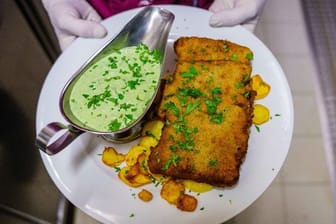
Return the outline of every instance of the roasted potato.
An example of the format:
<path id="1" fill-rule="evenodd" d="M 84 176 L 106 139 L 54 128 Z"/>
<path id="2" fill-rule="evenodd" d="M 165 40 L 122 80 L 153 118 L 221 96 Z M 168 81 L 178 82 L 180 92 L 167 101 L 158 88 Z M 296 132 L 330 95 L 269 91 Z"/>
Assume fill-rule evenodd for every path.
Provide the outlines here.
<path id="1" fill-rule="evenodd" d="M 111 167 L 115 167 L 120 165 L 125 159 L 125 155 L 122 154 L 117 152 L 113 147 L 105 147 L 105 148 L 102 155 L 102 159 L 103 163 Z"/>
<path id="2" fill-rule="evenodd" d="M 141 137 L 139 145 L 144 147 L 149 150 L 153 147 L 154 147 L 158 144 L 158 140 L 156 138 L 149 136 L 144 136 L 142 137 Z"/>
<path id="3" fill-rule="evenodd" d="M 138 196 L 142 201 L 147 202 L 151 201 L 153 197 L 153 194 L 145 189 L 142 189 L 138 194 Z"/>
<path id="4" fill-rule="evenodd" d="M 149 176 L 147 175 L 145 175 L 141 173 L 139 173 L 139 174 L 133 177 L 132 182 L 136 184 L 138 186 L 136 187 L 142 186 L 146 184 L 152 183 L 151 182 L 151 180 Z"/>
<path id="5" fill-rule="evenodd" d="M 138 160 L 139 167 L 140 169 L 139 170 L 142 174 L 147 175 L 149 175 L 149 169 L 147 163 L 148 159 L 148 155 L 144 154 L 146 153 L 141 153 L 138 157 L 137 162 Z"/>
<path id="6" fill-rule="evenodd" d="M 153 120 L 146 123 L 142 131 L 142 136 L 143 136 L 140 141 L 139 145 L 141 145 L 147 148 L 147 149 L 151 149 L 151 148 L 156 146 L 157 145 L 162 133 L 162 129 L 164 125 L 164 124 L 162 121 L 158 120 Z"/>
<path id="7" fill-rule="evenodd" d="M 196 209 L 198 201 L 197 200 L 195 197 L 187 194 L 181 194 L 177 201 L 176 207 L 181 210 L 184 211 L 192 212 L 193 211 Z"/>
<path id="8" fill-rule="evenodd" d="M 252 89 L 256 91 L 257 94 L 256 94 L 255 98 L 256 100 L 261 99 L 267 96 L 269 93 L 271 89 L 270 85 L 263 80 L 259 74 L 252 76 Z"/>
<path id="9" fill-rule="evenodd" d="M 136 164 L 130 167 L 128 166 L 123 167 L 118 174 L 118 176 L 123 182 L 129 186 L 133 187 L 137 187 L 142 186 L 146 184 L 151 183 L 151 178 L 150 180 L 149 175 L 145 175 L 140 172 L 140 168 L 138 163 L 136 163 Z"/>
<path id="10" fill-rule="evenodd" d="M 167 180 L 163 185 L 160 193 L 161 197 L 171 204 L 175 204 L 176 205 L 178 200 L 180 196 L 184 194 L 185 190 L 185 187 L 182 182 L 178 182 L 173 180 Z"/>
<path id="11" fill-rule="evenodd" d="M 138 156 L 143 153 L 144 153 L 149 155 L 150 151 L 146 148 L 142 146 L 138 145 L 134 145 L 136 146 L 132 146 L 128 153 L 126 154 L 125 159 L 127 166 L 133 166 L 136 162 L 137 164 Z"/>
<path id="12" fill-rule="evenodd" d="M 259 104 L 255 104 L 254 106 L 254 110 L 253 123 L 257 125 L 260 125 L 266 122 L 270 119 L 270 116 L 269 109 L 263 105 Z"/>
<path id="13" fill-rule="evenodd" d="M 144 126 L 144 127 L 142 131 L 142 136 L 147 136 L 155 138 L 156 140 L 160 139 L 162 131 L 164 124 L 161 120 L 154 120 L 147 122 Z"/>

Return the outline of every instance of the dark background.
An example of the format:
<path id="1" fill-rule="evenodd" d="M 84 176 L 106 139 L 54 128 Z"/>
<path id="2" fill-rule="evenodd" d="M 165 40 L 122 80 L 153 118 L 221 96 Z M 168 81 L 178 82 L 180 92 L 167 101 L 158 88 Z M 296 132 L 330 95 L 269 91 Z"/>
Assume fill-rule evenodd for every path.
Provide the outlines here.
<path id="1" fill-rule="evenodd" d="M 62 223 L 61 216 L 57 216 L 57 212 L 64 201 L 62 196 L 49 177 L 43 165 L 38 151 L 34 144 L 36 134 L 35 125 L 35 114 L 40 90 L 51 66 L 59 54 L 59 49 L 48 19 L 42 6 L 40 0 L 0 0 L 0 50 L 1 54 L 0 61 L 0 124 L 0 213 L 0 223 L 8 224 L 35 223 Z"/>

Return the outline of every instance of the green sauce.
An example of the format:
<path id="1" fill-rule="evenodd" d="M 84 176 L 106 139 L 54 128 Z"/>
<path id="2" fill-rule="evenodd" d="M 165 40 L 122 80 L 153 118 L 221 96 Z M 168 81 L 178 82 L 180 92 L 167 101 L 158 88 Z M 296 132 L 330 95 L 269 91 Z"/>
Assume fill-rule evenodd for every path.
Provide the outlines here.
<path id="1" fill-rule="evenodd" d="M 70 97 L 70 108 L 73 114 L 88 128 L 100 131 L 117 131 L 130 125 L 140 117 L 144 113 L 156 90 L 160 77 L 161 66 L 157 50 L 150 51 L 147 46 L 142 43 L 137 46 L 127 47 L 112 53 L 104 57 L 84 71 L 76 82 L 72 90 Z"/>

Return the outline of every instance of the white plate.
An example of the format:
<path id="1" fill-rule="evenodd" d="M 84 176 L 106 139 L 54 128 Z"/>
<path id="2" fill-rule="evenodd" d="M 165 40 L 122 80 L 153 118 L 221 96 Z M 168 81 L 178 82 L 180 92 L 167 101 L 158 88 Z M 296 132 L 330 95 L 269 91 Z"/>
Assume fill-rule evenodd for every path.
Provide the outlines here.
<path id="1" fill-rule="evenodd" d="M 211 14 L 207 11 L 197 8 L 182 6 L 161 6 L 173 12 L 176 17 L 170 35 L 170 42 L 180 36 L 199 36 L 229 40 L 247 46 L 254 52 L 253 69 L 253 74 L 260 74 L 272 87 L 270 94 L 265 99 L 258 101 L 269 108 L 273 119 L 260 127 L 260 133 L 252 126 L 248 152 L 241 168 L 241 174 L 239 182 L 236 186 L 229 188 L 217 189 L 196 196 L 198 200 L 198 206 L 195 212 L 182 212 L 162 199 L 159 194 L 160 188 L 151 184 L 144 187 L 154 193 L 154 200 L 148 203 L 144 203 L 135 196 L 141 189 L 131 188 L 122 183 L 118 178 L 115 170 L 104 165 L 99 155 L 106 146 L 113 145 L 98 137 L 87 134 L 81 136 L 63 151 L 56 155 L 51 157 L 41 153 L 44 164 L 53 181 L 66 198 L 83 211 L 103 223 L 176 223 L 220 223 L 230 219 L 242 211 L 257 199 L 264 192 L 274 179 L 282 166 L 288 152 L 292 136 L 293 126 L 293 109 L 291 93 L 285 76 L 276 59 L 264 44 L 252 34 L 239 26 L 228 28 L 212 28 L 207 24 Z M 109 31 L 108 37 L 101 39 L 86 39 L 78 38 L 58 59 L 50 71 L 43 86 L 38 103 L 36 125 L 38 131 L 51 122 L 56 121 L 65 122 L 59 111 L 58 102 L 62 88 L 74 72 L 97 50 L 108 40 L 114 36 L 136 13 L 138 9 L 134 9 L 114 16 L 103 22 Z M 115 145 L 118 150 L 125 153 L 131 144 Z"/>

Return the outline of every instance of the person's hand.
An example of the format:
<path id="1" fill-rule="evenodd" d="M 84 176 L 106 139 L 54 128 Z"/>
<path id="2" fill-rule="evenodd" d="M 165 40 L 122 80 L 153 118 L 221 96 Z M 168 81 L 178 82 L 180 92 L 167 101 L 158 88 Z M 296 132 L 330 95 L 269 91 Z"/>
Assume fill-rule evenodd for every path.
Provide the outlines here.
<path id="1" fill-rule="evenodd" d="M 266 0 L 215 0 L 211 6 L 210 6 L 209 10 L 214 13 L 210 18 L 209 22 L 211 26 L 216 27 L 228 26 L 232 26 L 240 24 L 249 30 L 253 32 L 258 21 L 259 15 L 261 12 L 263 7 Z"/>
<path id="2" fill-rule="evenodd" d="M 42 0 L 44 6 L 50 18 L 51 23 L 54 29 L 60 45 L 61 49 L 63 50 L 66 48 L 79 36 L 89 38 L 99 38 L 103 37 L 107 34 L 107 30 L 100 24 L 101 18 L 92 6 L 85 0 Z"/>

